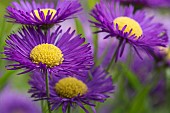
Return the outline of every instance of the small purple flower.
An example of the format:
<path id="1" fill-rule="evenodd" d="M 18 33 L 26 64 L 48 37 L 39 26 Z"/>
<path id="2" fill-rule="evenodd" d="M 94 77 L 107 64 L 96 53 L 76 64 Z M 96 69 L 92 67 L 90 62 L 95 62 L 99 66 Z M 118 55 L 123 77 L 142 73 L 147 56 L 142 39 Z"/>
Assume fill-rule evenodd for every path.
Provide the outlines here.
<path id="1" fill-rule="evenodd" d="M 23 73 L 19 73 L 21 74 L 29 72 L 38 69 L 43 71 L 47 69 L 49 73 L 52 73 L 60 76 L 60 75 L 64 74 L 65 75 L 79 75 L 86 70 L 90 69 L 93 64 L 93 59 L 92 55 L 91 48 L 88 43 L 84 45 L 85 41 L 85 38 L 81 38 L 80 35 L 74 36 L 75 32 L 76 31 L 74 31 L 70 33 L 70 28 L 64 33 L 62 33 L 61 26 L 60 26 L 52 33 L 51 34 L 50 29 L 45 36 L 45 33 L 39 28 L 29 27 L 25 27 L 16 34 L 11 34 L 7 40 L 6 39 L 6 44 L 5 48 L 4 53 L 6 56 L 5 60 L 15 61 L 15 63 L 7 66 L 7 68 L 13 70 L 21 69 L 26 69 Z"/>
<path id="2" fill-rule="evenodd" d="M 153 17 L 147 17 L 144 11 L 140 10 L 135 13 L 134 12 L 134 8 L 133 6 L 125 7 L 120 6 L 119 2 L 113 2 L 113 1 L 108 3 L 103 1 L 102 1 L 98 4 L 96 4 L 95 8 L 92 10 L 91 15 L 98 21 L 90 21 L 95 27 L 99 28 L 99 31 L 95 32 L 97 33 L 104 32 L 109 34 L 104 37 L 104 39 L 111 37 L 114 37 L 119 40 L 119 42 L 115 55 L 116 55 L 115 60 L 117 60 L 119 56 L 121 57 L 124 51 L 124 49 L 127 43 L 131 45 L 134 49 L 140 58 L 141 57 L 138 51 L 142 50 L 148 54 L 148 55 L 152 55 L 153 51 L 155 51 L 157 46 L 166 46 L 168 38 L 166 34 L 166 31 L 160 23 L 152 23 Z"/>
<path id="3" fill-rule="evenodd" d="M 155 81 L 155 85 L 150 91 L 150 95 L 153 100 L 152 101 L 153 105 L 157 105 L 165 101 L 166 100 L 165 98 L 166 92 L 165 94 L 166 90 L 166 81 L 165 72 L 165 68 L 160 67 L 158 63 L 153 59 L 151 59 L 146 56 L 145 56 L 143 61 L 142 61 L 135 55 L 133 58 L 133 62 L 131 64 L 131 69 L 137 76 L 142 84 L 153 84 Z M 159 78 L 158 80 L 154 80 L 157 78 Z"/>
<path id="4" fill-rule="evenodd" d="M 37 106 L 39 105 L 37 105 L 28 98 L 22 94 L 17 93 L 8 89 L 3 90 L 5 91 L 0 92 L 0 113 L 41 113 L 40 108 Z"/>
<path id="5" fill-rule="evenodd" d="M 9 14 L 5 16 L 10 19 L 8 21 L 10 22 L 23 24 L 30 25 L 36 25 L 40 26 L 45 25 L 52 25 L 56 23 L 59 23 L 68 19 L 73 18 L 73 16 L 77 13 L 82 10 L 80 3 L 76 0 L 72 1 L 68 0 L 57 0 L 57 5 L 54 5 L 56 4 L 52 2 L 50 3 L 43 2 L 39 3 L 36 3 L 35 0 L 34 0 L 30 3 L 27 1 L 20 0 L 20 3 L 14 2 L 12 2 L 12 6 L 8 6 L 7 9 L 7 13 Z"/>
<path id="6" fill-rule="evenodd" d="M 88 73 L 84 73 L 86 77 L 83 77 L 77 76 L 77 78 L 70 76 L 62 76 L 58 77 L 54 76 L 53 77 L 49 82 L 50 86 L 50 96 L 49 100 L 51 104 L 52 108 L 52 110 L 57 110 L 61 105 L 62 107 L 63 113 L 67 113 L 66 112 L 69 106 L 75 108 L 76 105 L 80 106 L 86 113 L 90 113 L 89 112 L 85 107 L 84 105 L 88 105 L 92 108 L 94 113 L 96 113 L 95 108 L 94 110 L 95 105 L 94 101 L 100 102 L 104 102 L 110 96 L 107 94 L 113 93 L 114 89 L 115 91 L 115 86 L 113 86 L 112 79 L 107 75 L 103 69 L 98 67 Z M 30 77 L 32 78 L 29 82 L 32 88 L 29 91 L 29 93 L 32 93 L 32 97 L 36 98 L 36 100 L 47 99 L 46 95 L 45 80 L 41 74 L 41 73 L 36 72 Z"/>
<path id="7" fill-rule="evenodd" d="M 131 69 L 137 76 L 141 82 L 145 84 L 146 81 L 147 83 L 148 78 L 151 77 L 150 73 L 154 70 L 154 66 L 155 62 L 154 59 L 150 59 L 149 57 L 145 55 L 143 56 L 144 58 L 144 60 L 140 60 L 140 58 L 138 58 L 136 54 L 135 56 L 134 54 L 133 59 L 131 63 Z"/>
<path id="8" fill-rule="evenodd" d="M 169 67 L 170 65 L 170 46 L 167 47 L 165 48 L 166 47 L 162 48 L 159 47 L 160 51 L 160 52 L 155 54 L 155 58 L 157 62 L 158 63 L 160 63 L 158 64 L 166 67 Z"/>
<path id="9" fill-rule="evenodd" d="M 155 1 L 151 0 L 116 0 L 119 1 L 122 3 L 126 4 L 130 4 L 142 6 L 149 7 L 170 7 L 170 1 L 168 0 L 153 0 Z"/>

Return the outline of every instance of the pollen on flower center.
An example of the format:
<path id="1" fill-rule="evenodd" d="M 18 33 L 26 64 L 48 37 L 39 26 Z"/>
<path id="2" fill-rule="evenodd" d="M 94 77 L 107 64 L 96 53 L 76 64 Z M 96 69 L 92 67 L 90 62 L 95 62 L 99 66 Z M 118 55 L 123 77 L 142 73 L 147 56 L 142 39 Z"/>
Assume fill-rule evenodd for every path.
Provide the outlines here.
<path id="1" fill-rule="evenodd" d="M 35 46 L 32 50 L 30 54 L 30 58 L 31 58 L 33 62 L 38 64 L 39 63 L 46 64 L 47 67 L 51 67 L 56 66 L 62 64 L 63 59 L 64 60 L 62 52 L 59 48 L 52 44 L 41 44 L 36 46 Z"/>
<path id="2" fill-rule="evenodd" d="M 40 11 L 42 11 L 44 15 L 45 20 L 48 13 L 48 10 L 50 15 L 51 15 L 51 18 L 50 19 L 52 19 L 56 13 L 56 10 L 55 9 L 49 9 L 48 7 L 47 9 L 40 9 Z M 40 17 L 38 10 L 34 10 L 34 12 L 36 16 L 39 20 L 41 20 L 41 17 Z M 32 16 L 34 15 L 31 13 Z M 51 14 L 52 14 L 52 15 Z"/>
<path id="3" fill-rule="evenodd" d="M 68 98 L 72 98 L 77 96 L 80 95 L 80 96 L 86 93 L 88 89 L 86 85 L 87 84 L 85 84 L 80 80 L 76 79 L 78 78 L 71 77 L 67 77 L 65 78 L 64 78 L 60 80 L 59 81 L 59 82 L 55 84 L 55 89 L 58 95 L 62 97 Z"/>
<path id="4" fill-rule="evenodd" d="M 136 37 L 137 36 L 138 39 L 143 33 L 142 29 L 138 22 L 133 19 L 132 19 L 128 17 L 117 17 L 116 20 L 115 18 L 113 22 L 115 27 L 117 23 L 118 24 L 119 30 L 123 30 L 121 29 L 126 25 L 127 25 L 126 30 L 125 28 L 124 32 L 130 32 L 131 28 L 132 30 L 132 32 L 130 34 L 131 37 L 134 33 Z"/>

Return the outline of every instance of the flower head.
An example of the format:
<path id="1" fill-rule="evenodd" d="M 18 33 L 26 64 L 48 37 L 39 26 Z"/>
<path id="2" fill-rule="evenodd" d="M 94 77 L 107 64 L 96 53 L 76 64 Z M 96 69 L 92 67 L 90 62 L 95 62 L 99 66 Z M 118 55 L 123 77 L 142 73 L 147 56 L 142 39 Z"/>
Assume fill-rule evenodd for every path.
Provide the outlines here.
<path id="1" fill-rule="evenodd" d="M 170 65 L 170 47 L 169 46 L 167 47 L 158 47 L 160 51 L 159 52 L 155 54 L 155 58 L 157 62 L 165 66 L 165 67 L 169 67 Z"/>
<path id="2" fill-rule="evenodd" d="M 8 39 L 6 41 L 7 45 L 6 45 L 4 53 L 6 56 L 5 60 L 15 61 L 15 63 L 8 66 L 6 68 L 14 70 L 23 68 L 27 70 L 22 73 L 24 73 L 37 69 L 44 70 L 48 70 L 50 74 L 51 73 L 55 73 L 57 75 L 65 74 L 66 75 L 81 75 L 81 74 L 84 70 L 88 70 L 93 64 L 93 58 L 91 53 L 91 49 L 88 43 L 84 45 L 85 39 L 86 38 L 81 38 L 80 35 L 76 36 L 74 36 L 75 31 L 74 31 L 70 33 L 70 29 L 69 29 L 64 33 L 62 33 L 62 31 L 59 26 L 54 32 L 55 33 L 50 33 L 50 29 L 47 33 L 47 35 L 39 28 L 36 29 L 32 27 L 25 27 L 21 30 L 20 30 L 18 34 L 14 34 L 10 35 Z"/>
<path id="3" fill-rule="evenodd" d="M 165 69 L 161 67 L 164 67 L 164 65 L 160 65 L 160 62 L 155 61 L 155 59 L 153 59 L 147 58 L 149 57 L 145 55 L 144 60 L 141 61 L 137 56 L 138 55 L 134 55 L 133 60 L 131 63 L 130 68 L 137 77 L 140 83 L 145 84 L 151 84 L 156 79 L 157 82 L 155 82 L 154 87 L 151 88 L 149 94 L 149 96 L 153 99 L 151 100 L 153 105 L 157 105 L 164 101 L 166 96 L 166 78 Z M 130 92 L 133 91 L 131 88 Z"/>
<path id="4" fill-rule="evenodd" d="M 131 4 L 140 6 L 151 7 L 170 7 L 169 2 L 170 4 L 170 1 L 168 0 L 153 0 L 155 1 L 151 0 L 116 0 L 119 1 L 125 4 Z"/>
<path id="5" fill-rule="evenodd" d="M 54 76 L 52 80 L 51 78 L 49 82 L 50 86 L 50 96 L 49 100 L 52 106 L 52 110 L 57 109 L 62 105 L 63 113 L 66 113 L 68 106 L 75 107 L 75 105 L 77 105 L 81 107 L 86 113 L 90 113 L 89 112 L 84 106 L 84 105 L 88 105 L 92 107 L 92 108 L 96 105 L 92 102 L 96 101 L 99 102 L 103 102 L 109 97 L 108 94 L 114 91 L 115 87 L 113 85 L 111 77 L 107 76 L 107 75 L 102 68 L 97 68 L 88 73 L 84 73 L 86 77 L 82 77 L 78 76 L 75 77 L 69 76 L 56 77 Z M 39 100 L 48 98 L 46 96 L 45 79 L 42 75 L 41 77 L 41 73 L 36 72 L 31 76 L 31 80 L 29 82 L 32 88 L 29 91 L 29 93 L 32 93 L 32 97 L 33 97 Z"/>
<path id="6" fill-rule="evenodd" d="M 12 91 L 8 88 L 6 88 L 6 89 L 0 92 L 0 113 L 41 113 L 40 108 L 33 102 L 27 97 L 22 94 L 17 93 L 14 91 Z"/>
<path id="7" fill-rule="evenodd" d="M 7 9 L 7 13 L 9 14 L 5 16 L 10 19 L 9 21 L 11 22 L 23 24 L 30 25 L 36 25 L 40 26 L 44 25 L 48 25 L 50 26 L 56 23 L 59 23 L 67 19 L 72 18 L 73 18 L 74 14 L 79 13 L 77 12 L 81 11 L 81 7 L 80 3 L 76 0 L 72 1 L 64 0 L 57 0 L 57 4 L 55 7 L 54 3 L 47 3 L 45 2 L 37 3 L 33 0 L 30 4 L 30 2 L 21 0 L 20 3 L 14 2 L 12 2 L 12 6 L 8 6 Z"/>
<path id="8" fill-rule="evenodd" d="M 148 55 L 151 55 L 155 48 L 155 47 L 160 46 L 166 46 L 168 38 L 166 34 L 166 31 L 160 23 L 153 23 L 152 21 L 153 17 L 147 17 L 144 11 L 141 10 L 134 13 L 134 7 L 132 6 L 127 7 L 123 7 L 117 2 L 113 2 L 109 3 L 101 1 L 98 5 L 97 3 L 94 9 L 93 8 L 91 15 L 98 21 L 91 21 L 92 24 L 96 27 L 100 29 L 100 30 L 95 33 L 104 32 L 109 34 L 103 38 L 106 38 L 104 39 L 111 37 L 115 37 L 119 40 L 119 44 L 116 51 L 116 61 L 119 56 L 122 56 L 125 47 L 127 43 L 131 45 L 138 54 L 141 57 L 138 51 L 141 50 L 145 51 Z"/>

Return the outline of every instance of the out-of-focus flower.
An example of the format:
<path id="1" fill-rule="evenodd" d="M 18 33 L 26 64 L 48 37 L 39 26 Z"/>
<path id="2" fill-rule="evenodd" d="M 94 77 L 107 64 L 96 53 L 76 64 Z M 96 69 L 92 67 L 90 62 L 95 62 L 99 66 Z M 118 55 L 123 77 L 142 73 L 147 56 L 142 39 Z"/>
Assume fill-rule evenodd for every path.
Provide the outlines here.
<path id="1" fill-rule="evenodd" d="M 37 106 L 39 105 L 37 105 L 28 98 L 22 94 L 17 93 L 8 89 L 3 90 L 5 91 L 0 92 L 0 113 L 41 113 L 40 108 Z"/>
<path id="2" fill-rule="evenodd" d="M 155 1 L 151 0 L 116 0 L 119 1 L 122 3 L 127 4 L 132 4 L 137 6 L 152 7 L 170 7 L 170 1 L 168 0 L 153 0 Z"/>
<path id="3" fill-rule="evenodd" d="M 161 13 L 160 10 L 157 10 L 153 9 L 155 10 L 148 8 L 146 8 L 145 11 L 150 15 L 155 15 L 155 17 L 153 21 L 162 23 L 165 28 L 166 28 L 167 32 L 167 36 L 170 36 L 170 24 L 169 17 L 170 19 L 170 14 L 165 12 L 166 13 Z M 157 63 L 158 61 L 159 65 L 161 65 L 168 66 L 170 63 L 170 55 L 169 42 L 167 47 L 157 47 L 159 50 L 160 51 L 155 53 L 155 59 Z"/>
<path id="4" fill-rule="evenodd" d="M 34 0 L 30 3 L 27 1 L 20 0 L 20 3 L 14 2 L 12 2 L 12 6 L 8 6 L 7 9 L 7 13 L 9 14 L 5 16 L 10 19 L 8 21 L 10 22 L 23 24 L 30 25 L 36 25 L 40 26 L 44 25 L 48 25 L 50 26 L 54 24 L 59 23 L 68 19 L 73 18 L 73 16 L 77 13 L 82 10 L 80 3 L 76 0 L 72 1 L 68 0 L 57 0 L 57 5 L 56 5 L 52 2 L 49 3 L 47 2 L 36 3 Z"/>
<path id="5" fill-rule="evenodd" d="M 150 95 L 153 100 L 153 102 L 152 102 L 154 106 L 162 106 L 163 103 L 165 103 L 166 99 L 167 92 L 166 94 L 167 90 L 166 89 L 166 78 L 162 75 L 160 76 L 162 76 L 154 88 L 151 90 Z"/>
<path id="6" fill-rule="evenodd" d="M 108 76 L 102 68 L 94 68 L 96 69 L 92 70 L 88 73 L 84 73 L 86 77 L 83 77 L 77 76 L 77 78 L 69 76 L 54 77 L 49 81 L 50 87 L 50 95 L 49 102 L 50 100 L 52 106 L 52 110 L 56 109 L 57 110 L 61 105 L 62 107 L 63 113 L 66 113 L 68 107 L 72 107 L 79 106 L 87 113 L 89 113 L 89 112 L 85 107 L 84 105 L 87 105 L 91 107 L 94 113 L 95 113 L 95 108 L 94 110 L 95 105 L 94 101 L 100 102 L 104 102 L 109 96 L 108 94 L 112 93 L 115 89 L 115 85 L 114 87 L 112 81 L 111 77 Z M 29 93 L 32 93 L 32 97 L 34 97 L 39 100 L 46 98 L 45 81 L 45 80 L 41 74 L 39 73 L 35 73 L 30 77 L 32 78 L 29 82 L 32 88 L 29 91 Z"/>
<path id="7" fill-rule="evenodd" d="M 164 101 L 165 101 L 165 99 L 166 85 L 164 70 L 160 70 L 161 68 L 157 62 L 156 63 L 154 59 L 151 59 L 146 56 L 145 55 L 144 60 L 140 60 L 139 57 L 135 56 L 133 58 L 133 62 L 131 64 L 131 69 L 137 76 L 142 84 L 153 84 L 155 81 L 155 86 L 153 87 L 152 88 L 149 95 L 151 96 L 153 100 L 152 99 L 152 104 L 155 105 L 159 104 Z M 158 80 L 154 79 L 156 78 L 160 78 Z"/>
<path id="8" fill-rule="evenodd" d="M 6 41 L 7 45 L 5 47 L 4 53 L 6 56 L 5 60 L 15 61 L 15 63 L 7 66 L 7 68 L 12 70 L 21 69 L 21 68 L 26 69 L 22 74 L 31 71 L 36 70 L 34 69 L 46 70 L 50 73 L 56 74 L 58 76 L 63 75 L 61 74 L 68 75 L 79 75 L 86 70 L 90 69 L 93 64 L 93 58 L 91 52 L 91 48 L 88 43 L 84 45 L 85 39 L 86 38 L 81 38 L 80 35 L 74 36 L 75 31 L 74 31 L 70 33 L 70 29 L 69 29 L 64 33 L 62 35 L 62 31 L 59 26 L 54 32 L 55 33 L 50 33 L 50 31 L 47 32 L 47 35 L 39 28 L 36 29 L 32 27 L 25 27 L 18 33 L 20 34 L 14 34 L 10 35 L 8 39 Z"/>
<path id="9" fill-rule="evenodd" d="M 132 71 L 136 74 L 140 81 L 143 82 L 147 81 L 148 77 L 149 79 L 149 74 L 153 71 L 154 67 L 154 59 L 151 59 L 145 55 L 144 54 L 144 58 L 145 59 L 141 60 L 140 59 L 136 54 L 135 56 L 134 54 L 133 59 L 131 63 L 131 67 Z"/>
<path id="10" fill-rule="evenodd" d="M 119 40 L 119 44 L 116 50 L 116 56 L 115 60 L 117 60 L 119 56 L 122 56 L 125 47 L 127 43 L 131 45 L 139 56 L 141 57 L 139 53 L 140 50 L 142 50 L 148 54 L 148 55 L 152 55 L 152 53 L 156 48 L 157 50 L 157 46 L 163 46 L 163 47 L 167 45 L 168 38 L 166 34 L 166 31 L 160 23 L 156 23 L 152 22 L 153 18 L 154 17 L 147 17 L 147 16 L 143 10 L 137 11 L 136 13 L 132 13 L 134 12 L 134 7 L 132 6 L 127 7 L 123 7 L 117 2 L 112 2 L 106 3 L 108 2 L 101 1 L 98 5 L 97 3 L 94 9 L 93 8 L 91 15 L 98 21 L 91 21 L 92 24 L 100 30 L 95 33 L 105 32 L 109 34 L 104 37 L 104 38 L 115 37 Z"/>
<path id="11" fill-rule="evenodd" d="M 166 66 L 168 66 L 169 68 L 170 64 L 170 47 L 165 47 L 167 48 L 164 47 L 160 48 L 159 46 L 160 51 L 157 55 L 156 53 L 156 56 L 155 56 L 158 62 L 163 65 Z"/>

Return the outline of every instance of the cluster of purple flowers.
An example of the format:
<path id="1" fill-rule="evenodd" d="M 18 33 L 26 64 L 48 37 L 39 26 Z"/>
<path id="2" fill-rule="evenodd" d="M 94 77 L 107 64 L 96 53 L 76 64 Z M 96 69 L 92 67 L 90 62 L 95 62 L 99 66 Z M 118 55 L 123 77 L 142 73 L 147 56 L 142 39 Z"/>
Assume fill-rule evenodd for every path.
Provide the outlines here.
<path id="1" fill-rule="evenodd" d="M 89 105 L 94 113 L 95 113 L 95 102 L 104 102 L 115 90 L 111 76 L 108 75 L 109 70 L 113 60 L 117 61 L 119 57 L 123 56 L 124 51 L 126 51 L 126 46 L 129 44 L 141 59 L 143 59 L 143 52 L 150 56 L 155 57 L 155 53 L 158 54 L 161 47 L 166 47 L 168 41 L 168 37 L 165 29 L 162 24 L 154 22 L 152 17 L 146 15 L 145 11 L 141 10 L 135 12 L 133 6 L 121 6 L 119 2 L 107 1 L 102 0 L 94 6 L 90 14 L 95 20 L 89 22 L 99 30 L 95 33 L 106 33 L 106 36 L 102 37 L 106 40 L 111 39 L 116 39 L 118 43 L 111 46 L 102 66 L 95 66 L 95 65 L 90 44 L 80 35 L 76 35 L 75 30 L 71 32 L 71 28 L 63 32 L 60 24 L 64 21 L 76 17 L 82 10 L 81 4 L 76 0 L 71 1 L 69 0 L 58 0 L 56 4 L 43 2 L 37 4 L 34 0 L 31 2 L 21 0 L 20 3 L 16 2 L 12 2 L 12 6 L 7 7 L 7 15 L 5 16 L 9 22 L 22 24 L 24 26 L 16 33 L 11 34 L 6 40 L 6 45 L 4 49 L 5 60 L 13 61 L 13 63 L 6 66 L 8 70 L 24 69 L 24 71 L 18 74 L 23 74 L 31 72 L 31 78 L 29 82 L 31 88 L 29 92 L 35 100 L 47 100 L 49 109 L 49 111 L 56 110 L 61 106 L 63 113 L 64 113 L 77 106 L 81 107 L 86 113 L 89 113 L 88 109 L 84 106 Z M 51 30 L 53 26 L 57 26 L 55 29 Z M 116 48 L 114 53 L 112 48 Z"/>
<path id="2" fill-rule="evenodd" d="M 56 4 L 43 2 L 37 3 L 34 1 L 30 2 L 26 1 L 20 1 L 20 3 L 12 2 L 12 6 L 7 7 L 7 13 L 6 17 L 9 22 L 23 24 L 23 28 L 16 33 L 11 34 L 6 40 L 6 45 L 4 49 L 4 53 L 6 56 L 5 60 L 13 61 L 14 63 L 7 65 L 7 69 L 11 70 L 24 69 L 24 71 L 18 74 L 24 74 L 29 72 L 33 73 L 29 82 L 31 88 L 28 93 L 31 93 L 35 100 L 47 100 L 49 109 L 49 113 L 52 110 L 56 110 L 60 107 L 62 107 L 63 113 L 66 113 L 71 107 L 75 108 L 78 104 L 86 113 L 90 113 L 84 105 L 90 105 L 92 109 L 95 113 L 95 101 L 100 102 L 104 102 L 108 98 L 110 93 L 114 91 L 115 87 L 112 82 L 111 76 L 108 76 L 107 72 L 101 67 L 95 67 L 94 64 L 90 44 L 85 42 L 85 38 L 82 38 L 81 35 L 76 35 L 74 30 L 72 32 L 70 27 L 65 33 L 61 28 L 60 23 L 68 19 L 73 18 L 82 10 L 80 3 L 76 0 L 72 1 L 62 0 L 58 0 Z M 51 28 L 55 25 L 59 26 L 52 31 Z"/>

